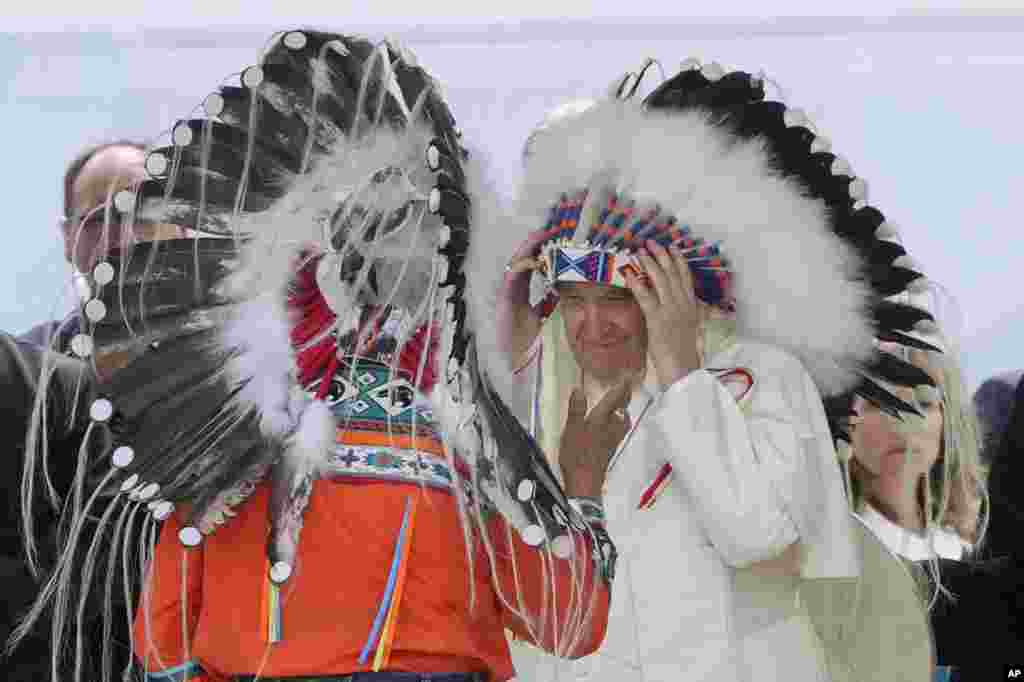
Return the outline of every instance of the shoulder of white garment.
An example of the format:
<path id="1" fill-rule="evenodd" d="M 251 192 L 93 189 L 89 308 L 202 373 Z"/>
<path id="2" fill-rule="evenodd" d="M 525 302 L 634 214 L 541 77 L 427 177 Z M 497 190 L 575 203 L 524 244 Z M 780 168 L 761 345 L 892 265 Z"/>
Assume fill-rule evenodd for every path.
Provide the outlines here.
<path id="1" fill-rule="evenodd" d="M 712 385 L 713 372 L 717 370 L 744 369 L 751 373 L 755 386 L 765 389 L 772 389 L 782 391 L 797 389 L 803 392 L 805 380 L 810 382 L 810 376 L 800 360 L 783 349 L 764 343 L 742 340 L 738 340 L 728 348 L 718 353 L 705 362 L 705 367 L 691 372 L 663 391 L 661 397 L 684 391 L 691 386 L 701 386 Z"/>

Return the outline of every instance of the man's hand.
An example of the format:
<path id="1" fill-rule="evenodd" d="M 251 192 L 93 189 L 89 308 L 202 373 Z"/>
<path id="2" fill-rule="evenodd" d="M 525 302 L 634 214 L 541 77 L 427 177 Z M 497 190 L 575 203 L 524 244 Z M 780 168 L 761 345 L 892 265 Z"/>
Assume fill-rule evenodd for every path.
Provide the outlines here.
<path id="1" fill-rule="evenodd" d="M 632 391 L 632 378 L 627 378 L 610 390 L 591 412 L 587 415 L 587 401 L 582 387 L 576 387 L 570 398 L 567 423 L 560 439 L 559 460 L 568 497 L 600 497 L 609 461 L 629 429 L 629 419 L 624 410 Z"/>
<path id="2" fill-rule="evenodd" d="M 500 350 L 506 354 L 512 369 L 518 369 L 540 330 L 542 322 L 539 312 L 529 305 L 530 279 L 533 271 L 539 266 L 538 259 L 542 243 L 561 228 L 541 229 L 530 233 L 510 260 L 506 268 L 499 294 L 496 315 L 498 327 L 498 337 L 501 344 Z"/>
<path id="3" fill-rule="evenodd" d="M 647 252 L 639 251 L 638 256 L 647 276 L 647 281 L 631 273 L 626 273 L 626 282 L 645 315 L 648 337 L 648 350 L 661 388 L 665 389 L 700 366 L 699 340 L 702 311 L 695 295 L 692 275 L 685 258 L 681 253 L 661 246 L 649 239 L 646 244 Z"/>

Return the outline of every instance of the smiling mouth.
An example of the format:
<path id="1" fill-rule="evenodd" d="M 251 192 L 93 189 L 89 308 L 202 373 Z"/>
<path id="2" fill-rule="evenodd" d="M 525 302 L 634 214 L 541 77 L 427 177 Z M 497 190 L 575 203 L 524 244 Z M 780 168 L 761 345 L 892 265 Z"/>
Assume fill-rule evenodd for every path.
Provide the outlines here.
<path id="1" fill-rule="evenodd" d="M 600 352 L 607 352 L 612 351 L 620 347 L 621 344 L 616 343 L 614 344 L 600 344 L 602 345 L 593 344 L 585 346 L 585 350 Z"/>

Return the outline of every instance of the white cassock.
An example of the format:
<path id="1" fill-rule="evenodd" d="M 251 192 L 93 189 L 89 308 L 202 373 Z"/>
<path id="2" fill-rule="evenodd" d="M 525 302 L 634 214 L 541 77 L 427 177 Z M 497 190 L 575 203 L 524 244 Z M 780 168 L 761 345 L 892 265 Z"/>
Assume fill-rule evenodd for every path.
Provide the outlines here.
<path id="1" fill-rule="evenodd" d="M 799 360 L 766 344 L 737 341 L 657 397 L 644 388 L 633 395 L 628 411 L 636 428 L 611 463 L 603 492 L 608 530 L 619 552 L 606 637 L 598 653 L 560 666 L 518 643 L 512 648 L 520 682 L 537 682 L 554 678 L 609 682 L 774 682 L 816 682 L 830 680 L 821 644 L 797 593 L 801 580 L 821 578 L 855 579 L 859 572 L 850 516 L 835 451 L 819 393 Z M 803 555 L 800 575 L 764 575 L 747 567 L 774 558 L 799 541 Z"/>

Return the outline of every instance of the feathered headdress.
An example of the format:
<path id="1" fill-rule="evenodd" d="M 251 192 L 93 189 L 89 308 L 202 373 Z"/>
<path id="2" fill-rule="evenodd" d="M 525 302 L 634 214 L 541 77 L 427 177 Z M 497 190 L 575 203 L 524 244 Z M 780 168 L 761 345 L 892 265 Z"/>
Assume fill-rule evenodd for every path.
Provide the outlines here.
<path id="1" fill-rule="evenodd" d="M 127 557 L 135 540 L 143 567 L 152 555 L 156 524 L 174 512 L 182 519 L 181 544 L 193 547 L 231 518 L 262 481 L 272 484 L 266 578 L 271 595 L 291 578 L 312 483 L 337 443 L 366 428 L 397 449 L 432 452 L 445 460 L 435 481 L 422 469 L 416 481 L 451 487 L 461 511 L 469 559 L 480 541 L 490 549 L 484 520 L 499 511 L 528 544 L 560 548 L 559 538 L 594 532 L 571 508 L 539 450 L 478 371 L 473 335 L 466 324 L 464 265 L 471 229 L 470 192 L 485 188 L 434 80 L 396 45 L 302 29 L 277 35 L 259 63 L 241 72 L 239 84 L 222 86 L 204 100 L 205 117 L 177 122 L 166 145 L 153 147 L 145 161 L 149 179 L 113 197 L 117 210 L 106 212 L 128 225 L 141 221 L 187 226 L 197 237 L 139 245 L 103 260 L 91 273 L 94 297 L 83 305 L 83 332 L 72 345 L 78 353 L 117 368 L 91 407 L 91 430 L 105 438 L 96 458 L 83 456 L 62 559 L 22 631 L 54 600 L 57 604 L 54 651 L 62 650 L 70 584 L 89 591 L 100 546 Z M 606 540 L 594 546 L 609 580 L 615 551 Z M 282 637 L 271 607 L 266 625 L 270 643 Z M 87 538 L 85 522 L 101 508 L 101 524 Z"/>
<path id="2" fill-rule="evenodd" d="M 848 161 L 832 152 L 830 139 L 818 133 L 803 111 L 765 98 L 765 78 L 738 71 L 728 73 L 714 61 L 702 66 L 697 60 L 688 60 L 677 75 L 658 86 L 644 101 L 645 108 L 654 111 L 701 111 L 709 113 L 711 122 L 741 143 L 756 143 L 763 148 L 770 168 L 823 210 L 829 237 L 849 258 L 847 267 L 836 272 L 834 284 L 816 277 L 807 283 L 816 291 L 830 292 L 839 287 L 848 288 L 851 278 L 861 291 L 856 320 L 869 335 L 855 334 L 829 349 L 807 345 L 809 353 L 800 354 L 818 381 L 835 436 L 848 440 L 846 425 L 851 393 L 858 393 L 896 416 L 902 411 L 916 413 L 916 408 L 899 399 L 890 388 L 896 386 L 934 385 L 929 375 L 912 365 L 875 350 L 878 340 L 915 348 L 939 351 L 930 341 L 936 325 L 930 312 L 912 304 L 907 296 L 929 287 L 919 265 L 906 253 L 896 229 L 879 210 L 868 203 L 868 183 L 854 173 Z M 832 381 L 818 369 L 834 361 L 840 370 Z M 814 319 L 815 328 L 833 324 L 835 313 Z M 844 310 L 847 299 L 834 299 L 834 310 Z M 812 339 L 821 332 L 808 329 L 807 338 Z M 808 262 L 803 267 L 814 273 L 815 264 Z M 621 92 L 630 85 L 625 79 Z"/>
<path id="3" fill-rule="evenodd" d="M 927 374 L 893 356 L 875 352 L 878 340 L 930 349 L 931 314 L 899 296 L 925 287 L 925 280 L 880 212 L 866 203 L 866 183 L 852 173 L 848 163 L 830 152 L 829 140 L 811 131 L 803 112 L 765 99 L 763 81 L 743 72 L 728 73 L 713 64 L 701 69 L 692 61 L 640 102 L 634 97 L 638 76 L 631 73 L 613 86 L 611 96 L 548 121 L 531 137 L 525 157 L 525 176 L 515 214 L 519 240 L 540 227 L 550 231 L 542 250 L 542 276 L 548 288 L 547 312 L 558 302 L 552 284 L 569 279 L 623 286 L 622 271 L 634 267 L 632 254 L 647 238 L 680 249 L 689 261 L 698 298 L 733 317 L 737 335 L 783 347 L 804 361 L 826 399 L 835 435 L 845 437 L 850 392 L 857 392 L 892 413 L 916 410 L 893 393 L 892 386 L 932 384 Z"/>
<path id="4" fill-rule="evenodd" d="M 802 360 L 823 395 L 834 436 L 847 439 L 850 396 L 856 392 L 894 414 L 918 411 L 896 395 L 895 386 L 932 385 L 930 376 L 902 359 L 876 350 L 880 341 L 933 349 L 931 313 L 906 301 L 905 293 L 922 290 L 925 281 L 880 212 L 866 204 L 866 184 L 831 152 L 828 140 L 814 133 L 802 112 L 765 99 L 763 81 L 748 74 L 690 62 L 641 101 L 636 95 L 644 70 L 615 82 L 608 99 L 560 110 L 531 135 L 524 153 L 524 177 L 510 232 L 491 265 L 504 261 L 529 233 L 542 229 L 546 239 L 540 246 L 540 278 L 545 292 L 538 312 L 552 316 L 543 328 L 535 391 L 540 430 L 550 453 L 556 450 L 576 364 L 557 318 L 557 283 L 577 281 L 623 287 L 623 272 L 636 267 L 633 254 L 649 239 L 682 252 L 689 264 L 698 298 L 717 311 L 713 317 L 729 334 L 783 348 Z M 858 672 L 916 679 L 929 668 L 931 654 L 924 611 L 904 567 L 860 526 L 850 529 L 838 471 L 828 477 L 824 460 L 811 480 L 823 482 L 819 489 L 806 491 L 806 510 L 795 510 L 804 549 L 802 596 L 831 663 L 856 664 Z"/>

